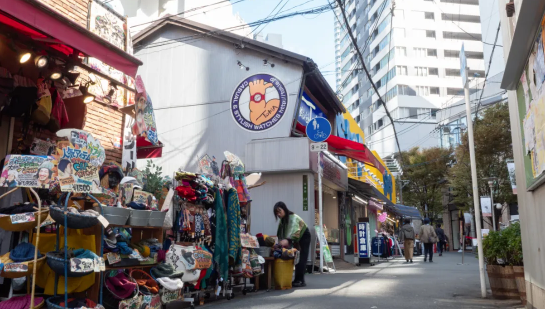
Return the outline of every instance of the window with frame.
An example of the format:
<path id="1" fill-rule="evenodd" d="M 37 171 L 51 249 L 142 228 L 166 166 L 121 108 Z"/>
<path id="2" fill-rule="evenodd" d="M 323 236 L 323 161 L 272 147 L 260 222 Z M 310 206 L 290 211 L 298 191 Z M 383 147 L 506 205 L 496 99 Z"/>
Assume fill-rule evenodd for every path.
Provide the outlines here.
<path id="1" fill-rule="evenodd" d="M 395 49 L 393 49 L 392 48 L 392 53 L 395 50 L 395 54 L 396 54 L 402 57 L 406 57 L 407 55 L 406 47 L 395 47 Z M 394 57 L 393 53 L 392 55 L 392 59 Z"/>
<path id="2" fill-rule="evenodd" d="M 431 109 L 430 118 L 435 119 L 437 118 L 437 114 L 439 110 L 440 109 Z"/>
<path id="3" fill-rule="evenodd" d="M 427 49 L 427 56 L 430 57 L 437 57 L 437 49 Z"/>
<path id="4" fill-rule="evenodd" d="M 400 95 L 411 95 L 409 91 L 409 87 L 406 85 L 398 85 L 397 89 L 397 93 Z"/>
<path id="5" fill-rule="evenodd" d="M 416 57 L 426 57 L 427 55 L 427 49 L 425 48 L 420 48 L 414 47 L 416 48 L 413 48 L 415 58 Z"/>
<path id="6" fill-rule="evenodd" d="M 424 18 L 428 20 L 432 20 L 436 19 L 434 17 L 434 13 L 432 12 L 424 12 Z"/>
<path id="7" fill-rule="evenodd" d="M 458 88 L 447 88 L 447 95 L 454 95 L 459 96 L 463 95 L 463 91 L 462 90 L 464 89 Z"/>
<path id="8" fill-rule="evenodd" d="M 439 87 L 430 87 L 430 95 L 440 95 L 440 92 Z"/>
<path id="9" fill-rule="evenodd" d="M 428 96 L 429 94 L 429 87 L 425 86 L 416 86 L 416 89 L 417 95 L 422 96 Z"/>
<path id="10" fill-rule="evenodd" d="M 438 68 L 428 68 L 428 73 L 429 75 L 438 76 Z"/>
<path id="11" fill-rule="evenodd" d="M 419 76 L 428 76 L 428 68 L 426 67 L 415 67 L 416 75 Z"/>
<path id="12" fill-rule="evenodd" d="M 396 66 L 397 74 L 398 75 L 404 75 L 404 76 L 408 75 L 407 72 L 407 66 Z"/>
<path id="13" fill-rule="evenodd" d="M 426 37 L 429 38 L 434 38 L 435 40 L 436 36 L 436 32 L 433 30 L 426 30 Z"/>
<path id="14" fill-rule="evenodd" d="M 460 75 L 460 70 L 458 69 L 445 69 L 445 75 L 449 77 L 459 77 Z"/>
<path id="15" fill-rule="evenodd" d="M 416 108 L 408 108 L 409 114 L 409 118 L 412 119 L 418 119 L 418 109 Z"/>

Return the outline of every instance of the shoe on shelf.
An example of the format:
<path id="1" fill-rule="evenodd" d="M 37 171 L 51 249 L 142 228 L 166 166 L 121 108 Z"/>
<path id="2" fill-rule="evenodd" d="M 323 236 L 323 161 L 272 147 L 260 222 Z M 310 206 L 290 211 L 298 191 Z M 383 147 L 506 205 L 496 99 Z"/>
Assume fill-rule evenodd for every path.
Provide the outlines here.
<path id="1" fill-rule="evenodd" d="M 292 282 L 292 287 L 306 287 L 306 284 L 303 282 L 294 282 L 293 284 Z"/>

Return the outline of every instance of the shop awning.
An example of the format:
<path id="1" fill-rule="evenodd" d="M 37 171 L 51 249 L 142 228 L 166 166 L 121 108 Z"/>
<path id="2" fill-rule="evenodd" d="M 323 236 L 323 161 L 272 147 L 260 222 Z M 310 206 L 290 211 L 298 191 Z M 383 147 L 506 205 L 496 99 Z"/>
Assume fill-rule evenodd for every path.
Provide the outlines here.
<path id="1" fill-rule="evenodd" d="M 369 148 L 367 148 L 364 144 L 356 142 L 343 138 L 337 136 L 331 135 L 326 141 L 328 144 L 328 151 L 335 154 L 347 157 L 360 162 L 371 165 L 375 167 L 383 174 L 385 173 L 385 167 L 381 163 L 374 155 Z M 299 123 L 296 124 L 296 129 L 301 132 L 306 132 L 306 127 Z"/>
<path id="2" fill-rule="evenodd" d="M 59 45 L 65 45 L 66 48 L 55 48 L 66 54 L 70 53 L 75 49 L 87 56 L 94 57 L 132 77 L 135 76 L 139 65 L 143 65 L 140 60 L 120 49 L 69 19 L 53 10 L 46 5 L 37 1 L 15 0 L 0 0 L 0 14 L 7 13 L 2 16 L 3 22 L 15 28 L 19 31 L 29 33 L 28 27 L 32 28 L 42 34 L 47 36 L 48 44 Z M 31 37 L 35 38 L 36 34 L 28 33 Z M 43 43 L 44 37 L 37 36 Z M 5 19 L 13 19 L 13 21 L 8 21 Z"/>
<path id="3" fill-rule="evenodd" d="M 142 159 L 157 158 L 162 157 L 162 150 L 164 145 L 159 141 L 159 145 L 153 145 L 151 142 L 147 141 L 145 137 L 139 136 L 137 139 L 137 159 Z"/>
<path id="4" fill-rule="evenodd" d="M 396 215 L 401 216 L 408 218 L 418 219 L 422 219 L 422 217 L 419 210 L 415 207 L 402 205 L 400 204 L 396 204 L 392 206 L 390 206 L 390 211 L 394 212 Z"/>
<path id="5" fill-rule="evenodd" d="M 367 198 L 376 200 L 374 202 L 380 203 L 385 206 L 388 207 L 394 206 L 395 204 L 391 202 L 388 198 L 377 189 L 370 184 L 350 178 L 348 179 L 349 187 L 349 192 L 355 193 Z M 379 210 L 381 209 L 376 209 Z"/>

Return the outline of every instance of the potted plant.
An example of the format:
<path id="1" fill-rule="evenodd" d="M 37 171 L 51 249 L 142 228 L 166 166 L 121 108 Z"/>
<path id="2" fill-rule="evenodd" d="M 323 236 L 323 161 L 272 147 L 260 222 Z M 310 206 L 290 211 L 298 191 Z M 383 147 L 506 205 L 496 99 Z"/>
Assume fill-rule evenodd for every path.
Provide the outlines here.
<path id="1" fill-rule="evenodd" d="M 512 265 L 515 281 L 521 301 L 522 301 L 523 305 L 526 305 L 526 294 L 523 262 L 522 241 L 521 236 L 520 223 L 517 222 L 511 225 L 503 231 L 507 239 L 508 245 L 509 264 Z"/>

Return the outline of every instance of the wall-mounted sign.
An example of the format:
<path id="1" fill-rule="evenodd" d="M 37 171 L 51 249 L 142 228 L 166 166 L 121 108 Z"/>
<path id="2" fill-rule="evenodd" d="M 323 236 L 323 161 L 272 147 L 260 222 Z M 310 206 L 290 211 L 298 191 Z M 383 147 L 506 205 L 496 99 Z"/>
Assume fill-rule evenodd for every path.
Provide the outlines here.
<path id="1" fill-rule="evenodd" d="M 100 37 L 109 42 L 113 45 L 124 51 L 126 50 L 126 27 L 125 20 L 110 10 L 98 1 L 92 1 L 89 10 L 89 30 Z"/>
<path id="2" fill-rule="evenodd" d="M 236 87 L 231 99 L 231 113 L 235 121 L 244 129 L 251 132 L 262 132 L 272 128 L 281 121 L 287 109 L 288 101 L 288 93 L 283 83 L 274 76 L 267 74 L 256 74 L 245 79 Z"/>
<path id="3" fill-rule="evenodd" d="M 301 98 L 301 102 L 299 110 L 298 121 L 300 123 L 304 126 L 307 126 L 310 121 L 314 118 L 319 117 L 325 117 L 325 114 L 323 112 L 310 97 L 305 91 Z"/>
<path id="4" fill-rule="evenodd" d="M 480 197 L 481 206 L 482 214 L 483 217 L 492 217 L 492 211 L 491 198 L 489 197 Z"/>
<path id="5" fill-rule="evenodd" d="M 307 175 L 303 175 L 303 211 L 308 211 L 308 203 L 309 205 L 308 196 L 308 177 Z"/>
<path id="6" fill-rule="evenodd" d="M 306 133 L 308 138 L 312 141 L 316 143 L 323 142 L 330 136 L 332 132 L 332 128 L 330 122 L 326 118 L 320 117 L 316 117 L 310 121 L 306 128 Z"/>
<path id="7" fill-rule="evenodd" d="M 145 90 L 141 77 L 137 75 L 136 82 L 137 91 L 135 107 L 136 123 L 135 127 L 133 127 L 133 131 L 135 134 L 145 136 L 148 141 L 154 145 L 158 145 L 158 137 L 152 102 L 150 96 Z"/>
<path id="8" fill-rule="evenodd" d="M 65 129 L 57 132 L 57 136 L 67 138 L 69 141 L 59 141 L 57 144 L 57 154 L 53 156 L 57 159 L 58 173 L 58 178 L 62 192 L 83 192 L 102 193 L 100 186 L 99 170 L 106 157 L 104 149 L 99 140 L 97 140 L 89 133 L 83 130 L 71 129 Z"/>

